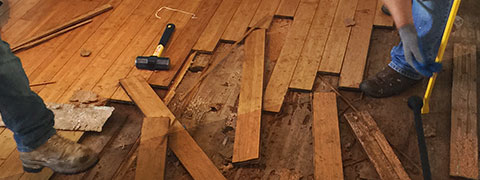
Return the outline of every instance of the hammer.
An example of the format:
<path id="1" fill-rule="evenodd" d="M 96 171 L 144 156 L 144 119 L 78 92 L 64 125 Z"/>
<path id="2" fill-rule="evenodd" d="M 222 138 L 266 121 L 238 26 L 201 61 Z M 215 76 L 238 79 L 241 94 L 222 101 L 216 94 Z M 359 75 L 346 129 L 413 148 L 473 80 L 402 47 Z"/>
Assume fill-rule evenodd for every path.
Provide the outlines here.
<path id="1" fill-rule="evenodd" d="M 429 162 L 428 158 L 428 154 L 425 139 L 424 132 L 421 115 L 421 110 L 423 106 L 423 99 L 417 96 L 411 96 L 408 100 L 408 104 L 409 108 L 413 111 L 415 128 L 417 133 L 418 143 L 420 153 L 420 157 L 422 166 L 423 175 L 425 180 L 431 180 L 431 174 Z"/>
<path id="2" fill-rule="evenodd" d="M 161 57 L 161 55 L 174 31 L 175 27 L 175 25 L 170 23 L 166 27 L 160 41 L 159 42 L 152 56 L 138 56 L 135 61 L 135 64 L 138 69 L 153 70 L 168 70 L 170 65 L 170 59 L 167 57 Z"/>

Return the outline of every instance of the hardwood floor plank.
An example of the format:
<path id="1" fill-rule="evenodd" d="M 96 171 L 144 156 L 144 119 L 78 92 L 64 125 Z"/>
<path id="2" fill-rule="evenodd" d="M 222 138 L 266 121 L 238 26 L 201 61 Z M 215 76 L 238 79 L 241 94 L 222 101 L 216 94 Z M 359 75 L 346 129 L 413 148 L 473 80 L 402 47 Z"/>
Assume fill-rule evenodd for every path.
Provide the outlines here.
<path id="1" fill-rule="evenodd" d="M 117 58 L 112 66 L 107 71 L 95 86 L 92 90 L 102 97 L 109 98 L 116 101 L 122 101 L 131 102 L 131 100 L 120 87 L 119 80 L 126 77 L 134 67 L 134 61 L 137 56 L 150 55 L 152 54 L 153 49 L 160 39 L 167 24 L 174 13 L 174 11 L 161 11 L 158 15 L 163 19 L 152 18 L 147 21 L 133 40 Z M 168 7 L 175 8 L 179 8 L 184 1 L 182 0 L 164 0 L 161 4 Z M 114 95 L 117 90 L 122 96 Z"/>
<path id="2" fill-rule="evenodd" d="M 406 180 L 410 178 L 406 172 L 398 158 L 393 151 L 393 150 L 381 131 L 380 130 L 371 116 L 366 110 L 362 112 L 356 113 L 349 113 L 344 115 L 356 136 L 368 156 L 370 160 L 373 164 L 377 172 L 382 180 Z"/>
<path id="3" fill-rule="evenodd" d="M 275 16 L 284 17 L 293 18 L 300 2 L 300 0 L 281 0 L 281 1 L 278 8 L 275 13 Z"/>
<path id="4" fill-rule="evenodd" d="M 240 38 L 241 38 L 243 34 L 244 34 L 248 27 L 250 22 L 255 14 L 256 11 L 261 1 L 257 0 L 242 0 L 237 10 L 233 16 L 221 38 L 221 40 L 227 41 L 230 42 L 234 42 Z"/>
<path id="5" fill-rule="evenodd" d="M 451 129 L 450 144 L 450 176 L 461 177 L 469 179 L 477 179 L 479 175 L 478 163 L 478 159 L 477 110 L 477 85 L 476 81 L 477 75 L 477 56 L 476 54 L 477 50 L 475 45 L 465 44 L 454 44 L 453 74 L 452 91 Z"/>
<path id="6" fill-rule="evenodd" d="M 337 101 L 336 94 L 332 92 L 318 92 L 314 93 L 313 104 L 313 126 L 314 148 L 314 165 L 315 169 L 314 173 L 315 179 L 327 179 L 332 180 L 336 179 L 340 180 L 343 179 L 342 153 L 341 149 L 340 134 L 337 106 Z"/>
<path id="7" fill-rule="evenodd" d="M 312 90 L 315 79 L 317 74 L 318 68 L 320 63 L 325 49 L 325 45 L 329 34 L 338 4 L 339 0 L 321 0 L 317 8 L 315 16 L 311 26 L 299 59 L 294 72 L 292 79 L 290 83 L 289 88 L 309 91 Z M 329 7 L 331 8 L 324 8 Z"/>
<path id="8" fill-rule="evenodd" d="M 63 59 L 66 63 L 49 81 L 56 81 L 56 83 L 47 85 L 38 93 L 46 102 L 57 102 L 62 103 L 64 102 L 58 101 L 63 93 L 70 87 L 75 80 L 96 57 L 101 50 L 106 46 L 118 31 L 121 26 L 125 23 L 128 18 L 143 1 L 125 0 L 111 12 L 113 13 L 108 18 L 89 38 L 74 54 L 72 54 L 68 60 Z M 78 56 L 83 49 L 86 49 L 94 53 L 90 56 L 86 57 Z"/>
<path id="9" fill-rule="evenodd" d="M 241 2 L 241 0 L 223 0 L 212 18 L 196 43 L 193 48 L 193 50 L 203 52 L 212 53 L 215 49 L 221 37 Z"/>
<path id="10" fill-rule="evenodd" d="M 164 179 L 165 167 L 167 144 L 166 136 L 168 132 L 170 118 L 166 117 L 146 117 L 143 121 L 141 133 L 141 142 L 139 146 L 139 150 L 137 160 L 136 171 L 136 175 L 135 179 L 155 179 L 162 180 Z"/>
<path id="11" fill-rule="evenodd" d="M 377 0 L 377 4 L 376 8 L 374 21 L 373 25 L 379 27 L 389 27 L 389 28 L 394 26 L 394 22 L 391 16 L 389 16 L 384 13 L 383 13 L 381 9 L 383 4 L 383 0 Z"/>
<path id="12" fill-rule="evenodd" d="M 61 94 L 58 101 L 63 102 L 67 102 L 77 90 L 91 90 L 109 69 L 115 61 L 132 42 L 135 37 L 146 23 L 148 19 L 157 19 L 151 12 L 161 7 L 157 0 L 143 0 L 136 10 L 129 16 L 124 24 L 120 27 L 118 31 L 109 41 L 104 48 L 99 51 L 98 54 L 79 76 L 74 80 L 69 88 L 65 90 L 65 93 Z"/>
<path id="13" fill-rule="evenodd" d="M 147 117 L 169 117 L 171 125 L 170 126 L 168 140 L 168 147 L 173 151 L 190 174 L 195 179 L 202 179 L 206 180 L 215 179 L 225 179 L 218 169 L 188 133 L 179 121 L 175 120 L 175 117 L 157 95 L 147 82 L 142 77 L 136 76 L 138 77 L 131 77 L 126 79 L 122 79 L 120 82 L 122 86 L 126 91 L 130 97 Z"/>
<path id="14" fill-rule="evenodd" d="M 56 53 L 61 46 L 69 37 L 73 32 L 68 32 L 62 35 L 61 35 L 39 45 L 34 48 L 23 51 L 17 52 L 16 55 L 21 59 L 25 72 L 29 78 L 34 71 L 41 71 L 46 67 L 41 64 L 52 60 L 48 58 L 51 57 L 53 53 Z M 65 16 L 64 21 L 67 21 L 75 17 L 89 12 L 93 10 L 98 6 L 103 5 L 103 2 L 89 1 L 79 1 L 75 2 L 69 3 L 69 7 L 62 10 L 66 13 L 59 13 L 58 16 Z M 72 31 L 81 31 L 81 29 L 76 29 Z M 60 24 L 60 22 L 52 22 L 56 24 Z M 82 28 L 87 28 L 86 26 Z"/>
<path id="15" fill-rule="evenodd" d="M 114 17 L 110 16 L 115 13 L 120 6 L 121 0 L 105 0 L 99 4 L 103 5 L 105 2 L 109 2 L 115 8 L 111 11 L 105 13 L 95 18 L 93 22 L 86 26 L 81 27 L 76 30 L 66 34 L 66 39 L 58 46 L 56 46 L 55 50 L 46 56 L 45 60 L 32 72 L 28 73 L 28 75 L 30 82 L 35 84 L 37 83 L 50 82 L 59 71 L 67 64 L 69 59 L 76 55 L 77 52 L 80 51 L 85 42 L 90 41 L 91 36 L 96 33 L 97 29 L 102 26 L 104 22 Z M 38 86 L 31 89 L 37 93 L 47 86 Z M 64 38 L 62 36 L 58 38 Z"/>
<path id="16" fill-rule="evenodd" d="M 319 71 L 326 74 L 331 74 L 336 75 L 340 74 L 344 58 L 345 53 L 349 39 L 351 27 L 347 26 L 345 22 L 347 19 L 353 20 L 358 0 L 340 0 L 336 13 L 327 42 L 319 67 Z"/>
<path id="17" fill-rule="evenodd" d="M 343 65 L 340 76 L 339 85 L 340 88 L 359 89 L 360 84 L 363 80 L 365 70 L 367 61 L 367 58 L 373 26 L 373 21 L 375 13 L 376 1 L 374 0 L 361 0 L 358 4 L 355 16 L 356 25 L 352 28 L 347 48 Z"/>
<path id="18" fill-rule="evenodd" d="M 260 154 L 260 137 L 261 125 L 262 103 L 264 69 L 265 54 L 266 32 L 265 29 L 259 29 L 253 31 L 251 35 L 246 38 L 245 43 L 245 54 L 242 73 L 241 85 L 238 108 L 238 117 L 236 125 L 235 137 L 232 162 L 234 163 L 258 159 Z"/>
<path id="19" fill-rule="evenodd" d="M 265 91 L 263 103 L 263 110 L 271 112 L 279 112 L 282 106 L 284 98 L 288 90 L 288 87 L 292 77 L 303 46 L 315 14 L 319 0 L 302 0 L 300 4 L 295 18 L 287 36 L 279 57 L 276 63 Z"/>
<path id="20" fill-rule="evenodd" d="M 268 29 L 273 19 L 273 17 L 279 5 L 280 1 L 281 0 L 262 0 L 255 14 L 250 22 L 249 27 L 254 27 L 256 23 L 260 20 L 265 17 L 269 17 L 267 18 L 270 20 L 266 21 L 263 25 L 257 26 L 264 29 Z"/>

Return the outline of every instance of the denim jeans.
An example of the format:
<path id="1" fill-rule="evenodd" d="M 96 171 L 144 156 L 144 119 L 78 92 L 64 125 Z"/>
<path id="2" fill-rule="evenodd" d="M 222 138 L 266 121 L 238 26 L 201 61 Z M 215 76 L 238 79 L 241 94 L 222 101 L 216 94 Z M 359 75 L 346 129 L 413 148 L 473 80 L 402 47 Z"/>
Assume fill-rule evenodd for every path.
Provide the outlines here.
<path id="1" fill-rule="evenodd" d="M 423 57 L 426 62 L 431 62 L 435 61 L 444 31 L 449 15 L 453 0 L 413 0 L 412 6 L 414 25 L 417 31 L 419 40 L 419 46 L 422 53 Z M 421 79 L 422 75 L 417 72 L 406 62 L 402 42 L 397 46 L 393 47 L 391 51 L 391 61 L 389 65 L 392 69 L 409 78 L 417 80 Z"/>
<path id="2" fill-rule="evenodd" d="M 20 59 L 11 52 L 9 44 L 0 39 L 0 112 L 5 125 L 9 129 L 13 131 L 15 140 L 17 144 L 17 149 L 21 152 L 30 152 L 46 142 L 57 131 L 53 128 L 54 122 L 54 114 L 48 109 L 46 107 L 42 99 L 30 89 L 29 82 L 21 64 Z"/>

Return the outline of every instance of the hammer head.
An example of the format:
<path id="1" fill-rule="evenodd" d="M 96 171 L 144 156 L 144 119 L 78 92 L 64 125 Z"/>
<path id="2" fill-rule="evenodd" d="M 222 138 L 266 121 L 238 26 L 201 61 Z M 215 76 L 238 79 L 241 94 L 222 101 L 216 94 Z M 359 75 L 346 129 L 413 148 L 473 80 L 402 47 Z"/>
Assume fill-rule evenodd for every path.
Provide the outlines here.
<path id="1" fill-rule="evenodd" d="M 135 64 L 138 69 L 153 70 L 168 70 L 169 68 L 170 63 L 170 59 L 166 57 L 148 56 L 138 56 L 136 59 Z"/>

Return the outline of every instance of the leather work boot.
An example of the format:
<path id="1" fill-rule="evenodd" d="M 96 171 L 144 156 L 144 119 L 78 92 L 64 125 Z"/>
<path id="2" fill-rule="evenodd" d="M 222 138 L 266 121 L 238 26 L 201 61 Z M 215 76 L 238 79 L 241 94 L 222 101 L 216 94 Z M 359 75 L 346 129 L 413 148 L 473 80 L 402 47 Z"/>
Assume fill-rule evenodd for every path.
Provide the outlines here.
<path id="1" fill-rule="evenodd" d="M 411 87 L 422 80 L 416 80 L 408 78 L 402 75 L 391 68 L 387 67 L 381 71 L 374 76 L 368 79 L 363 81 L 360 85 L 360 90 L 370 97 L 379 98 L 383 98 L 388 97 L 399 94 L 404 91 Z"/>
<path id="2" fill-rule="evenodd" d="M 82 172 L 87 170 L 92 167 L 98 162 L 98 158 L 97 154 L 87 147 L 64 138 L 56 134 L 55 134 L 44 144 L 31 152 L 20 152 L 20 158 L 22 162 L 24 170 L 27 172 L 34 173 L 40 172 L 44 167 L 50 167 L 54 172 L 68 174 L 74 174 Z"/>

